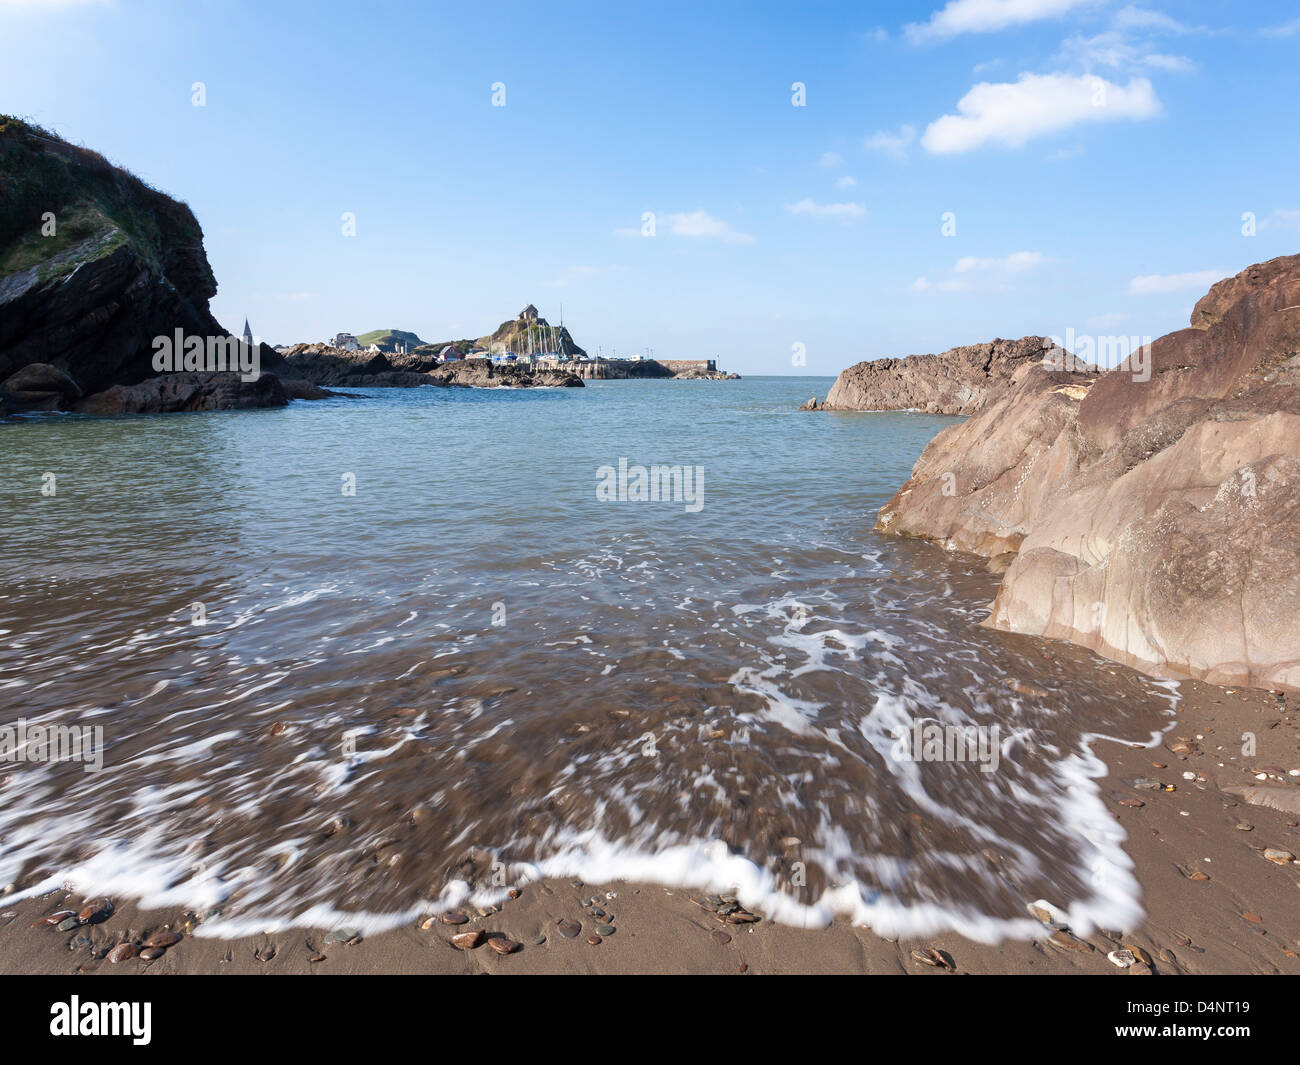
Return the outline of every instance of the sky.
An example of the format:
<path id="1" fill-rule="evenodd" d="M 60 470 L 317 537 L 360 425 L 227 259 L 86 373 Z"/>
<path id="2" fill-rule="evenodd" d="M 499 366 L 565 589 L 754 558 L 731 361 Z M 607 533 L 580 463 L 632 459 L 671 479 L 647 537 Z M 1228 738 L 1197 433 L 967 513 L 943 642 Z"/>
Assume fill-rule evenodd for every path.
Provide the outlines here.
<path id="1" fill-rule="evenodd" d="M 1300 247 L 1300 10 L 1293 1 L 1131 3 L 1120 0 L 939 0 L 913 3 L 350 3 L 219 0 L 0 0 L 0 108 L 95 149 L 195 210 L 220 289 L 211 306 L 224 326 L 282 344 L 380 328 L 411 329 L 427 342 L 484 335 L 531 302 L 591 352 L 713 359 L 742 374 L 833 374 L 856 361 L 1023 335 L 1156 336 L 1185 326 L 1193 304 L 1215 280 Z"/>

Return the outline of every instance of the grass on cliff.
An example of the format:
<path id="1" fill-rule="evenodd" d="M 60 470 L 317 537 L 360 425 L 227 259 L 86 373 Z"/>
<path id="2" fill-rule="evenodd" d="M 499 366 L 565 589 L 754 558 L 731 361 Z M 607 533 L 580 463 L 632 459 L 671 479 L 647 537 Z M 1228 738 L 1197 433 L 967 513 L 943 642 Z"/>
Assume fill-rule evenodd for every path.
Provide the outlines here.
<path id="1" fill-rule="evenodd" d="M 165 259 L 165 248 L 178 232 L 202 235 L 190 209 L 155 189 L 91 149 L 70 144 L 48 130 L 13 116 L 0 115 L 0 276 L 44 266 L 55 273 L 74 268 L 78 263 L 66 253 L 83 245 L 87 260 L 103 256 L 128 240 L 161 267 Z M 55 234 L 46 237 L 42 231 L 47 213 L 55 215 Z"/>

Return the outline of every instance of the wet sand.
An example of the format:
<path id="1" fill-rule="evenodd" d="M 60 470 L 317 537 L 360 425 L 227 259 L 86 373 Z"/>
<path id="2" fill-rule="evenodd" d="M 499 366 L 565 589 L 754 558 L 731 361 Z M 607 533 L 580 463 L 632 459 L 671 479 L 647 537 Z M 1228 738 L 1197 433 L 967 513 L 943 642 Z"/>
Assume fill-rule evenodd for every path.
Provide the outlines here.
<path id="1" fill-rule="evenodd" d="M 700 892 L 641 883 L 583 884 L 552 880 L 521 885 L 519 898 L 503 902 L 500 910 L 457 927 L 422 922 L 350 943 L 330 942 L 330 930 L 296 929 L 228 940 L 188 935 L 157 960 L 111 963 L 102 956 L 116 944 L 187 924 L 184 910 L 143 912 L 121 899 L 107 921 L 64 932 L 34 924 L 43 914 L 80 907 L 82 896 L 61 893 L 0 907 L 0 973 L 234 974 L 521 973 L 847 973 L 947 975 L 948 971 L 914 961 L 912 951 L 932 948 L 947 954 L 959 973 L 1087 973 L 1132 976 L 1145 968 L 1119 969 L 1105 953 L 1128 944 L 1150 955 L 1155 974 L 1300 974 L 1300 863 L 1278 865 L 1262 857 L 1265 847 L 1300 854 L 1300 816 L 1244 803 L 1220 790 L 1226 786 L 1266 783 L 1300 790 L 1288 770 L 1300 768 L 1300 699 L 1257 691 L 1224 689 L 1188 683 L 1174 724 L 1157 747 L 1139 749 L 1104 741 L 1096 749 L 1111 771 L 1099 784 L 1104 798 L 1129 835 L 1124 849 L 1134 859 L 1147 915 L 1137 928 L 1092 931 L 1070 950 L 1049 944 L 1050 927 L 1036 940 L 981 944 L 955 934 L 895 942 L 839 921 L 825 929 L 810 930 L 776 924 L 728 925 L 692 901 Z M 587 939 L 604 920 L 587 915 L 583 903 L 594 896 L 612 918 L 616 931 L 594 946 Z M 451 935 L 480 927 L 485 941 L 469 952 L 450 945 Z M 500 956 L 486 940 L 503 936 L 522 944 L 518 952 Z M 1141 777 L 1175 785 L 1173 792 L 1138 789 L 1126 783 Z M 583 930 L 573 939 L 560 934 L 557 920 L 580 921 Z M 1256 735 L 1256 754 L 1242 755 L 1242 734 Z M 1204 779 L 1184 780 L 1185 771 Z"/>

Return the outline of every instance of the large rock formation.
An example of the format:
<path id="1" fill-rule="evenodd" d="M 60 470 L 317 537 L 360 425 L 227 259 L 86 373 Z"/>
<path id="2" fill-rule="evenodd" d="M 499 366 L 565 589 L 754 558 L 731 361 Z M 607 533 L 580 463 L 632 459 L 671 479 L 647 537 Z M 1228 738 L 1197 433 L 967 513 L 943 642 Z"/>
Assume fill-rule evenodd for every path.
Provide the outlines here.
<path id="1" fill-rule="evenodd" d="M 954 348 L 940 354 L 922 354 L 861 362 L 841 372 L 824 402 L 810 400 L 801 410 L 912 410 L 938 414 L 969 414 L 1007 394 L 1014 376 L 1021 367 L 1040 360 L 1053 345 L 1044 337 L 1025 337 L 1018 340 L 996 339 L 990 342 Z"/>
<path id="2" fill-rule="evenodd" d="M 1011 559 L 987 624 L 1005 630 L 1066 639 L 1150 672 L 1227 683 L 1300 688 L 1300 305 L 1300 255 L 1262 263 L 1216 285 L 1196 306 L 1190 328 L 1162 337 L 1113 371 L 1067 374 L 1027 362 L 1013 373 L 1007 394 L 939 434 L 922 454 L 909 480 L 880 512 L 877 529 L 939 541 L 946 547 Z"/>
<path id="3" fill-rule="evenodd" d="M 551 327 L 545 318 L 539 317 L 535 307 L 529 303 L 514 320 L 504 322 L 490 335 L 478 338 L 474 343 L 476 347 L 496 351 L 504 349 L 519 353 L 528 350 L 530 338 L 533 351 L 553 351 L 575 357 L 583 356 L 587 353 L 574 343 L 566 327 L 562 326 Z"/>
<path id="4" fill-rule="evenodd" d="M 83 394 L 97 393 L 116 385 L 134 385 L 156 374 L 152 364 L 154 338 L 182 330 L 187 336 L 226 337 L 207 305 L 217 286 L 203 249 L 202 232 L 190 208 L 155 190 L 92 151 L 66 143 L 48 132 L 8 116 L 0 116 L 0 382 L 35 363 L 67 374 Z M 219 388 L 214 395 L 254 402 L 273 391 Z M 7 410 L 45 408 L 24 406 L 11 396 L 5 400 Z M 272 349 L 262 346 L 263 366 L 277 359 Z M 66 389 L 65 409 L 76 398 Z"/>

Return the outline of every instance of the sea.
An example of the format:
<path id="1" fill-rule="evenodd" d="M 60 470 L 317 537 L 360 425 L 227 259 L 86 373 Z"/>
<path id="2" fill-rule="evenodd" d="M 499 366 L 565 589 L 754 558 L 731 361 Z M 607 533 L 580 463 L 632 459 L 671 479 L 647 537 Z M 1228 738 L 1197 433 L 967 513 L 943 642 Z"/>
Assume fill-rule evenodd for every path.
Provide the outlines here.
<path id="1" fill-rule="evenodd" d="M 1044 898 L 1069 914 L 1072 928 L 1130 927 L 1143 912 L 1122 830 L 1102 801 L 1100 741 L 1153 743 L 1170 721 L 1179 690 L 1072 646 L 984 628 L 998 581 L 983 560 L 875 532 L 874 520 L 932 437 L 958 419 L 915 413 L 797 412 L 800 402 L 827 394 L 831 378 L 756 377 L 738 381 L 591 381 L 584 389 L 372 389 L 281 409 L 96 419 L 59 414 L 0 424 L 0 884 L 16 899 L 62 887 L 208 914 L 197 934 L 230 935 L 296 926 L 380 930 L 546 877 L 650 883 L 731 894 L 770 920 L 816 928 L 840 919 L 899 936 L 954 930 L 986 942 L 1035 933 L 1025 905 Z"/>

